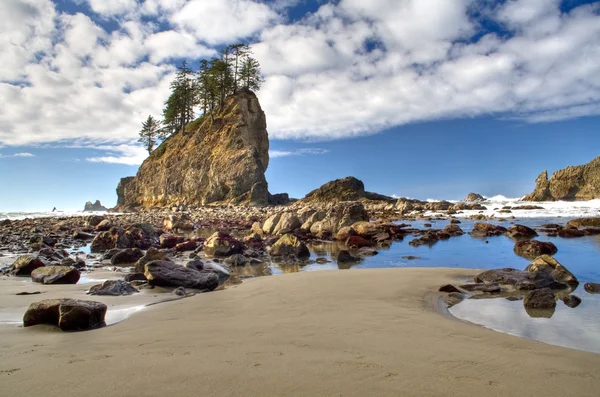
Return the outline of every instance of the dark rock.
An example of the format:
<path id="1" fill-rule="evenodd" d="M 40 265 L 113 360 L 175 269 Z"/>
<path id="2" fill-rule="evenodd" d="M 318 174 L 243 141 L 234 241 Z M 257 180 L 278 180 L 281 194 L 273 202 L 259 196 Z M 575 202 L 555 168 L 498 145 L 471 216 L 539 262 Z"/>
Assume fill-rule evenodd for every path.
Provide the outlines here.
<path id="1" fill-rule="evenodd" d="M 91 287 L 87 293 L 90 295 L 102 295 L 115 296 L 130 295 L 140 291 L 133 287 L 129 282 L 121 280 L 107 280 L 101 284 L 95 285 Z"/>
<path id="2" fill-rule="evenodd" d="M 32 271 L 31 276 L 33 281 L 36 282 L 46 284 L 75 284 L 79 281 L 80 273 L 76 268 L 63 266 L 43 266 L 45 267 L 40 267 Z"/>
<path id="3" fill-rule="evenodd" d="M 147 281 L 145 275 L 142 273 L 137 272 L 135 273 L 131 273 L 124 276 L 124 281 L 128 282 L 137 281 Z"/>
<path id="4" fill-rule="evenodd" d="M 175 246 L 175 251 L 180 252 L 190 251 L 194 251 L 198 246 L 198 242 L 191 240 L 188 241 L 180 243 Z"/>
<path id="5" fill-rule="evenodd" d="M 501 226 L 483 223 L 476 223 L 474 226 L 473 231 L 469 234 L 474 237 L 481 237 L 498 236 L 503 234 L 507 232 L 507 229 Z"/>
<path id="6" fill-rule="evenodd" d="M 584 290 L 589 293 L 592 294 L 599 294 L 600 292 L 600 283 L 589 282 L 584 284 Z"/>
<path id="7" fill-rule="evenodd" d="M 440 287 L 438 291 L 440 292 L 444 292 L 449 293 L 456 292 L 460 293 L 461 291 L 457 288 L 454 286 L 450 284 L 448 284 Z"/>
<path id="8" fill-rule="evenodd" d="M 494 283 L 476 283 L 474 284 L 466 284 L 460 285 L 460 288 L 467 291 L 473 292 L 475 291 L 489 293 L 498 293 L 502 291 L 501 285 Z"/>
<path id="9" fill-rule="evenodd" d="M 27 327 L 42 324 L 57 325 L 62 331 L 80 331 L 89 330 L 105 326 L 104 318 L 107 310 L 107 306 L 99 302 L 71 299 L 49 299 L 31 304 L 25 313 L 23 319 L 23 326 Z"/>
<path id="10" fill-rule="evenodd" d="M 563 228 L 558 231 L 558 235 L 559 237 L 568 238 L 582 237 L 586 235 L 587 234 L 583 231 L 575 228 Z"/>
<path id="11" fill-rule="evenodd" d="M 219 278 L 219 285 L 223 284 L 229 279 L 231 275 L 228 269 L 216 263 L 215 263 L 208 262 L 203 264 L 203 270 L 208 272 L 212 272 L 216 274 Z"/>
<path id="12" fill-rule="evenodd" d="M 94 238 L 95 237 L 94 234 L 89 233 L 81 231 L 75 231 L 73 234 L 73 239 L 78 240 L 90 240 Z"/>
<path id="13" fill-rule="evenodd" d="M 475 276 L 474 281 L 477 283 L 495 283 L 503 285 L 511 285 L 518 290 L 530 290 L 543 288 L 562 289 L 568 288 L 565 284 L 560 283 L 555 280 L 545 272 L 534 272 L 522 271 L 510 268 L 505 268 L 503 269 L 496 269 L 485 271 Z"/>
<path id="14" fill-rule="evenodd" d="M 197 271 L 199 270 L 184 267 L 168 261 L 153 261 L 145 264 L 145 275 L 151 285 L 170 287 L 180 287 L 212 291 L 219 286 L 219 276 L 213 272 Z"/>
<path id="15" fill-rule="evenodd" d="M 427 245 L 431 246 L 440 240 L 445 240 L 450 238 L 449 234 L 443 231 L 435 230 L 429 230 L 419 238 L 414 239 L 409 242 L 409 245 L 416 246 Z"/>
<path id="16" fill-rule="evenodd" d="M 173 248 L 178 244 L 179 244 L 185 241 L 185 237 L 177 235 L 165 233 L 161 235 L 159 239 L 160 243 L 160 247 L 168 249 Z"/>
<path id="17" fill-rule="evenodd" d="M 339 250 L 338 254 L 336 259 L 338 263 L 355 263 L 359 261 L 361 259 L 353 255 L 347 250 Z"/>
<path id="18" fill-rule="evenodd" d="M 187 294 L 184 287 L 179 287 L 174 290 L 173 289 L 173 294 L 179 296 L 183 297 L 187 295 Z"/>
<path id="19" fill-rule="evenodd" d="M 136 248 L 128 248 L 120 251 L 111 258 L 111 265 L 118 265 L 131 264 L 135 263 L 145 255 L 140 249 Z"/>
<path id="20" fill-rule="evenodd" d="M 590 217 L 586 218 L 581 218 L 572 220 L 567 223 L 566 227 L 569 228 L 575 228 L 580 229 L 578 228 L 597 227 L 595 228 L 600 227 L 600 217 Z"/>
<path id="21" fill-rule="evenodd" d="M 408 255 L 410 256 L 402 256 L 402 259 L 409 260 L 417 260 L 422 258 L 418 256 L 414 256 Z"/>
<path id="22" fill-rule="evenodd" d="M 351 236 L 347 239 L 345 245 L 349 248 L 359 248 L 372 246 L 373 244 L 372 242 L 368 240 L 363 237 L 356 235 L 355 236 Z"/>
<path id="23" fill-rule="evenodd" d="M 522 241 L 518 241 L 514 247 L 514 252 L 518 255 L 530 259 L 532 259 L 542 255 L 552 255 L 556 254 L 557 250 L 556 246 L 550 242 L 543 242 L 535 240 L 526 240 Z"/>
<path id="24" fill-rule="evenodd" d="M 36 257 L 29 255 L 21 256 L 12 264 L 9 270 L 9 273 L 14 276 L 25 276 L 29 277 L 33 270 L 45 266 L 45 263 L 40 259 Z"/>
<path id="25" fill-rule="evenodd" d="M 562 300 L 565 305 L 571 308 L 574 308 L 578 306 L 583 301 L 578 296 L 574 295 L 569 295 L 565 297 Z"/>
<path id="26" fill-rule="evenodd" d="M 510 237 L 514 239 L 525 239 L 532 238 L 538 236 L 538 233 L 534 230 L 526 226 L 520 225 L 515 225 L 510 227 L 506 233 Z"/>
<path id="27" fill-rule="evenodd" d="M 95 227 L 102 222 L 105 218 L 104 216 L 100 215 L 93 215 L 85 217 L 85 226 L 89 228 L 91 227 Z"/>
<path id="28" fill-rule="evenodd" d="M 101 201 L 97 200 L 93 203 L 89 201 L 87 202 L 86 203 L 84 207 L 84 212 L 99 211 L 108 211 L 107 207 L 102 206 Z"/>
<path id="29" fill-rule="evenodd" d="M 97 226 L 96 224 L 95 230 L 101 232 L 110 230 L 113 226 L 111 222 L 107 219 L 103 219 Z"/>
<path id="30" fill-rule="evenodd" d="M 225 259 L 224 263 L 231 266 L 245 266 L 248 262 L 248 260 L 244 255 L 240 254 L 235 254 Z"/>
<path id="31" fill-rule="evenodd" d="M 454 237 L 456 236 L 460 236 L 464 234 L 464 231 L 457 225 L 453 223 L 450 223 L 452 224 L 446 226 L 442 231 Z"/>
<path id="32" fill-rule="evenodd" d="M 36 292 L 20 292 L 15 294 L 15 295 L 20 296 L 37 295 L 43 293 L 39 291 L 34 291 Z"/>
<path id="33" fill-rule="evenodd" d="M 531 309 L 555 309 L 556 305 L 556 300 L 553 291 L 549 288 L 544 288 L 531 291 L 525 296 L 524 301 L 524 307 Z"/>

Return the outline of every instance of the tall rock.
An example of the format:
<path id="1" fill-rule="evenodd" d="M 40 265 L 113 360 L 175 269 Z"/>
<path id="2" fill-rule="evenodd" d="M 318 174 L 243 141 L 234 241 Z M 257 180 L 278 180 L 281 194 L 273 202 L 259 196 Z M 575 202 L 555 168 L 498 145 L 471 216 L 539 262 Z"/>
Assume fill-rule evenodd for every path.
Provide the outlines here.
<path id="1" fill-rule="evenodd" d="M 143 163 L 134 178 L 123 178 L 117 189 L 119 210 L 139 206 L 165 206 L 177 204 L 202 205 L 213 203 L 225 203 L 255 205 L 267 205 L 269 199 L 268 186 L 264 175 L 268 166 L 269 158 L 268 152 L 269 146 L 265 115 L 255 94 L 249 91 L 242 91 L 226 99 L 223 109 L 189 124 L 185 133 L 179 132 L 162 143 Z"/>
<path id="2" fill-rule="evenodd" d="M 524 197 L 523 201 L 582 201 L 596 199 L 600 199 L 600 156 L 585 165 L 575 166 L 571 166 L 553 173 L 549 180 L 546 171 L 542 172 L 536 180 L 536 186 L 534 192 Z"/>

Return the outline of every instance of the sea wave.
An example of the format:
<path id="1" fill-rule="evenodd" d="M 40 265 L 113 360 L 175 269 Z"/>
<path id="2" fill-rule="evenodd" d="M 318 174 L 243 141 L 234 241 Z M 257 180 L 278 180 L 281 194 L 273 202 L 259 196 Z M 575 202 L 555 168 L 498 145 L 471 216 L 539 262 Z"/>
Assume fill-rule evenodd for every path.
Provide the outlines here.
<path id="1" fill-rule="evenodd" d="M 95 215 L 103 215 L 107 213 L 106 211 L 95 211 L 87 212 L 72 210 L 67 210 L 65 211 L 48 211 L 26 212 L 0 212 L 0 220 L 4 220 L 7 219 L 11 220 L 34 219 L 38 218 L 65 217 L 73 217 Z"/>

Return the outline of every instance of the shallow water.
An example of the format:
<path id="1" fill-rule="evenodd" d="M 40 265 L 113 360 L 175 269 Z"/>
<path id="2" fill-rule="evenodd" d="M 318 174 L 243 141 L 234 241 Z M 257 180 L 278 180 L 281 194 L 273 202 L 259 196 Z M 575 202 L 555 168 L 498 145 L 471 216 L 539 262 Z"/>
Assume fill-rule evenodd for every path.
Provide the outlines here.
<path id="1" fill-rule="evenodd" d="M 522 300 L 510 301 L 504 298 L 486 299 L 468 299 L 450 309 L 451 313 L 458 318 L 499 331 L 552 344 L 600 353 L 600 299 L 600 295 L 592 295 L 583 290 L 583 283 L 591 281 L 600 282 L 600 236 L 589 236 L 570 239 L 540 235 L 534 239 L 542 241 L 551 241 L 557 246 L 558 252 L 554 257 L 571 271 L 581 282 L 575 293 L 583 302 L 576 308 L 568 308 L 562 301 L 558 301 L 556 310 L 551 318 L 532 318 L 525 311 Z M 510 267 L 522 270 L 532 261 L 516 255 L 513 251 L 515 241 L 505 236 L 490 237 L 485 239 L 474 238 L 467 234 L 428 246 L 414 247 L 408 244 L 414 237 L 408 236 L 402 241 L 394 241 L 390 248 L 378 249 L 379 254 L 365 259 L 349 268 L 353 269 L 415 267 L 438 267 L 488 269 Z M 248 265 L 244 270 L 247 274 L 256 276 L 304 271 L 334 270 L 345 269 L 347 265 L 340 267 L 334 260 L 339 250 L 345 248 L 342 244 L 325 242 L 310 245 L 311 257 L 307 262 L 293 265 L 269 264 L 266 272 L 263 266 L 253 274 Z M 513 224 L 521 224 L 535 228 L 548 223 L 565 224 L 570 218 L 524 218 L 502 222 L 492 221 L 488 223 L 498 224 L 508 228 Z M 418 221 L 409 223 L 416 228 L 424 228 L 424 223 L 432 223 L 432 228 L 441 229 L 450 221 Z M 472 230 L 475 221 L 461 219 L 460 227 L 467 233 Z M 314 263 L 317 258 L 325 258 L 331 262 L 323 264 Z M 416 256 L 420 259 L 408 260 L 402 256 Z"/>

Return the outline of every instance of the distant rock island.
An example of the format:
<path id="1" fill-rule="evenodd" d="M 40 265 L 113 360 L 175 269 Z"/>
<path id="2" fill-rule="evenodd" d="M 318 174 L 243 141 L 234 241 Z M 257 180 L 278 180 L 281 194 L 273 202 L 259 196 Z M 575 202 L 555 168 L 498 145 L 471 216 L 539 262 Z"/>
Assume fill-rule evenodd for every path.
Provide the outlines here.
<path id="1" fill-rule="evenodd" d="M 93 204 L 91 201 L 86 202 L 85 206 L 84 207 L 84 212 L 101 211 L 108 211 L 108 209 L 101 204 L 100 200 L 96 200 Z"/>
<path id="2" fill-rule="evenodd" d="M 596 199 L 600 199 L 600 156 L 585 165 L 573 166 L 554 172 L 549 180 L 546 169 L 541 173 L 536 180 L 536 186 L 534 191 L 522 199 L 525 201 L 583 201 Z"/>
<path id="3" fill-rule="evenodd" d="M 395 201 L 393 198 L 375 193 L 365 191 L 364 183 L 355 177 L 350 176 L 348 177 L 328 182 L 320 187 L 308 193 L 303 199 L 299 200 L 300 204 L 317 203 L 335 203 L 343 201 L 355 201 L 363 199 L 372 200 Z"/>
<path id="4" fill-rule="evenodd" d="M 118 201 L 116 208 L 123 210 L 137 207 L 166 206 L 181 204 L 191 205 L 222 204 L 253 205 L 281 204 L 288 199 L 286 194 L 270 195 L 265 175 L 269 160 L 269 143 L 265 115 L 255 94 L 247 90 L 243 90 L 227 98 L 222 109 L 201 118 L 187 125 L 184 133 L 180 132 L 165 140 L 143 163 L 134 177 L 122 178 L 117 188 Z"/>

